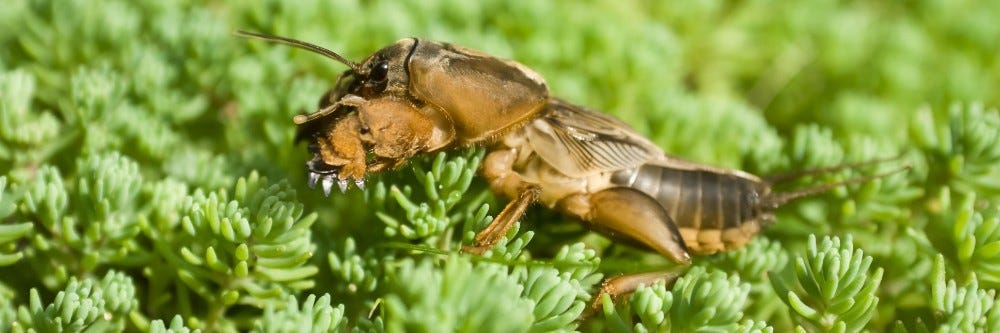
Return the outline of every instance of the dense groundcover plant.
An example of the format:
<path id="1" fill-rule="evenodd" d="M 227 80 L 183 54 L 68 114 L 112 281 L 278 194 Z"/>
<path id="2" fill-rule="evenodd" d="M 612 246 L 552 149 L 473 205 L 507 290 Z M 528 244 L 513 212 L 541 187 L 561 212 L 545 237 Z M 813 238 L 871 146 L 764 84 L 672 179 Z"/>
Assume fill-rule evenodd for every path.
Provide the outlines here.
<path id="1" fill-rule="evenodd" d="M 1000 24 L 1000 2 L 927 1 L 855 2 L 465 1 L 158 1 L 11 0 L 0 2 L 0 332 L 123 331 L 189 332 L 464 331 L 837 331 L 1000 331 L 1000 212 Z M 305 147 L 294 145 L 293 115 L 310 111 L 344 66 L 313 54 L 233 37 L 236 29 L 278 34 L 315 42 L 357 60 L 401 37 L 415 36 L 450 41 L 524 63 L 542 73 L 557 96 L 615 114 L 672 154 L 694 160 L 764 174 L 887 157 L 912 165 L 911 171 L 796 202 L 780 209 L 777 223 L 743 249 L 696 259 L 674 284 L 646 286 L 622 300 L 601 299 L 591 318 L 580 322 L 603 276 L 677 267 L 657 255 L 614 244 L 543 208 L 533 209 L 499 246 L 479 257 L 458 252 L 504 205 L 475 174 L 484 149 L 464 149 L 421 158 L 395 171 L 372 176 L 366 189 L 327 197 L 305 186 Z M 893 169 L 889 165 L 813 177 L 803 182 L 827 182 Z"/>

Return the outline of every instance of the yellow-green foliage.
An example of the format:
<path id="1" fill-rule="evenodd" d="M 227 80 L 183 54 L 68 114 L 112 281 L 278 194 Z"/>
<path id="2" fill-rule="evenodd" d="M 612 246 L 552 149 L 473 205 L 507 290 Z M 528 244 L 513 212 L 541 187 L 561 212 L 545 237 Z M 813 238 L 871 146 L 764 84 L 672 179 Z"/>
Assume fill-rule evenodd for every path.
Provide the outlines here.
<path id="1" fill-rule="evenodd" d="M 203 332 L 400 331 L 738 331 L 996 331 L 1000 325 L 996 288 L 1000 287 L 1000 36 L 1000 1 L 863 2 L 797 1 L 418 1 L 305 0 L 301 1 L 8 0 L 0 2 L 0 332 L 110 331 Z M 490 193 L 475 172 L 485 151 L 481 147 L 421 158 L 398 170 L 372 176 L 366 189 L 327 197 L 305 185 L 306 148 L 295 144 L 292 116 L 311 111 L 345 66 L 301 50 L 233 37 L 238 29 L 282 35 L 313 42 L 357 60 L 400 38 L 412 36 L 448 41 L 521 62 L 543 74 L 555 95 L 616 115 L 674 155 L 762 175 L 898 156 L 897 162 L 813 177 L 792 185 L 803 186 L 888 171 L 906 162 L 910 171 L 792 203 L 779 210 L 777 222 L 743 249 L 694 259 L 694 266 L 679 268 L 657 255 L 614 244 L 543 208 L 532 209 L 498 246 L 478 257 L 459 252 L 507 201 Z M 675 284 L 646 286 L 627 298 L 595 302 L 602 308 L 588 320 L 577 320 L 594 301 L 590 298 L 604 276 L 665 269 L 681 273 Z"/>

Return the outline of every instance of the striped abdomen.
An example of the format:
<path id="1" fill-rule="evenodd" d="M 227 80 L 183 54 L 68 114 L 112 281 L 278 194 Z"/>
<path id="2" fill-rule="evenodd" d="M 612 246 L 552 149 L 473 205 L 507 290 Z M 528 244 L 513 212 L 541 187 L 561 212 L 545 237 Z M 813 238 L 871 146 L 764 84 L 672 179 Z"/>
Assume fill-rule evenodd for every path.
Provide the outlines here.
<path id="1" fill-rule="evenodd" d="M 631 187 L 647 194 L 659 202 L 676 225 L 690 252 L 701 254 L 708 254 L 741 247 L 760 231 L 761 225 L 773 219 L 770 210 L 761 205 L 761 197 L 768 195 L 768 189 L 766 184 L 753 176 L 712 170 L 686 169 L 654 164 L 647 164 L 637 168 L 619 171 L 612 176 L 612 181 L 615 185 Z"/>

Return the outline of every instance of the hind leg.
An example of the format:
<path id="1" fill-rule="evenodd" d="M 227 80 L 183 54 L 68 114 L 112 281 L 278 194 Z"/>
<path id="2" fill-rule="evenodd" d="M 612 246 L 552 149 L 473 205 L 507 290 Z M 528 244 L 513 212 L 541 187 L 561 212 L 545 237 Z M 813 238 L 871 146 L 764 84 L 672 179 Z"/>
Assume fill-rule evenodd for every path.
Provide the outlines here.
<path id="1" fill-rule="evenodd" d="M 680 264 L 690 264 L 690 258 L 687 247 L 675 224 L 659 203 L 644 193 L 630 188 L 614 187 L 591 194 L 576 194 L 560 201 L 557 208 L 569 215 L 579 218 L 587 228 L 597 231 L 615 240 L 648 248 Z"/>
<path id="2" fill-rule="evenodd" d="M 558 207 L 566 213 L 577 217 L 590 229 L 600 232 L 616 240 L 637 245 L 651 249 L 679 264 L 688 265 L 691 260 L 684 242 L 673 221 L 659 203 L 644 193 L 630 188 L 611 188 L 592 194 L 578 194 L 562 200 Z M 607 294 L 614 298 L 634 292 L 639 285 L 650 285 L 660 280 L 670 284 L 679 276 L 672 272 L 647 272 L 643 273 L 628 274 L 606 279 L 593 297 L 591 310 L 584 313 L 583 317 L 588 317 L 597 311 L 600 307 L 602 295 Z"/>

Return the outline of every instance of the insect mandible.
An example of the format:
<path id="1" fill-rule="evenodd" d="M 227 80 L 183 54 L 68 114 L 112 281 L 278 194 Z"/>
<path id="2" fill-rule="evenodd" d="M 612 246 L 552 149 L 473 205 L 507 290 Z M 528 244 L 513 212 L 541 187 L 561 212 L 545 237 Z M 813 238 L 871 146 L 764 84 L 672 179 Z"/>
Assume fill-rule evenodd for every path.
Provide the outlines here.
<path id="1" fill-rule="evenodd" d="M 334 87 L 321 98 L 319 111 L 295 117 L 299 140 L 307 140 L 313 157 L 307 164 L 310 186 L 320 184 L 327 196 L 335 183 L 344 192 L 351 183 L 363 189 L 365 174 L 400 166 L 415 156 L 472 145 L 488 147 L 481 171 L 493 191 L 512 200 L 485 229 L 476 235 L 475 244 L 464 248 L 466 252 L 479 253 L 495 245 L 535 201 L 581 221 L 584 226 L 619 241 L 654 251 L 684 266 L 691 262 L 690 254 L 710 254 L 742 247 L 774 219 L 774 211 L 789 200 L 822 192 L 844 185 L 870 181 L 905 169 L 787 192 L 772 192 L 771 185 L 791 178 L 878 162 L 851 164 L 768 178 L 684 160 L 666 155 L 660 148 L 616 118 L 552 97 L 542 77 L 522 64 L 446 43 L 416 38 L 402 39 L 374 53 L 358 64 L 324 48 L 294 39 L 239 31 L 240 36 L 281 43 L 315 52 L 347 65 Z M 599 292 L 618 294 L 629 293 L 639 284 L 672 277 L 670 273 L 646 273 L 608 279 Z"/>

